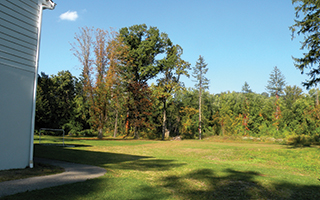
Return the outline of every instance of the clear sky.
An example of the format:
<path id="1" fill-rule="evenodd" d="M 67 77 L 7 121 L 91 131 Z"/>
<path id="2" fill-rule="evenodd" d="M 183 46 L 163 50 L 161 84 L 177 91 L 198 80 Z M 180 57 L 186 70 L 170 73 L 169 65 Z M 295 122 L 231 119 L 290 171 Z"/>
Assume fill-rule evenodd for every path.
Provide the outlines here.
<path id="1" fill-rule="evenodd" d="M 299 38 L 292 40 L 289 28 L 294 22 L 295 12 L 291 0 L 182 0 L 97 0 L 93 1 L 85 0 L 53 0 L 57 5 L 54 10 L 44 10 L 43 15 L 39 73 L 44 72 L 50 75 L 62 70 L 68 70 L 77 77 L 81 72 L 78 60 L 72 55 L 70 43 L 74 43 L 74 35 L 79 32 L 79 27 L 85 26 L 106 29 L 112 27 L 118 29 L 144 23 L 148 26 L 155 26 L 162 32 L 167 33 L 172 42 L 181 46 L 184 50 L 183 59 L 189 62 L 193 67 L 200 55 L 204 57 L 209 69 L 206 77 L 210 79 L 209 92 L 213 94 L 229 91 L 240 92 L 245 81 L 249 84 L 251 89 L 257 93 L 266 92 L 265 87 L 274 67 L 278 67 L 286 79 L 287 85 L 296 85 L 302 88 L 301 82 L 308 78 L 295 68 L 292 57 L 302 57 Z M 194 87 L 192 79 L 182 78 L 187 87 Z"/>

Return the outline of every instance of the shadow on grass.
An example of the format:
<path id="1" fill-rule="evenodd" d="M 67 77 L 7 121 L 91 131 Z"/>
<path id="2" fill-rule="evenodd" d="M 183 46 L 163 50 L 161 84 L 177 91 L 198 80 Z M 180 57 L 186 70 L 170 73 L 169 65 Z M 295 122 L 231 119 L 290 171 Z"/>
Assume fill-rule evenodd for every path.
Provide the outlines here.
<path id="1" fill-rule="evenodd" d="M 73 144 L 67 143 L 69 144 L 63 144 L 65 145 L 58 143 L 43 143 L 39 144 L 35 144 L 35 145 L 48 146 L 55 146 L 70 147 L 92 147 L 92 145 L 85 145 L 77 144 Z"/>
<path id="2" fill-rule="evenodd" d="M 59 160 L 72 162 L 84 164 L 88 164 L 102 167 L 106 168 L 106 165 L 111 164 L 119 164 L 111 167 L 114 169 L 128 170 L 149 171 L 164 171 L 169 170 L 172 168 L 179 167 L 186 164 L 180 163 L 174 163 L 175 160 L 157 159 L 153 157 L 147 156 L 142 156 L 126 154 L 122 154 L 105 152 L 101 152 L 89 151 L 73 149 L 67 147 L 55 146 L 44 146 L 35 144 L 35 156 Z"/>
<path id="3" fill-rule="evenodd" d="M 286 149 L 316 149 L 320 150 L 320 146 L 318 145 L 303 146 L 295 145 L 285 145 L 286 147 Z"/>
<path id="4" fill-rule="evenodd" d="M 260 182 L 255 181 L 255 176 L 263 176 L 263 175 L 253 171 L 238 172 L 232 169 L 226 169 L 227 176 L 217 176 L 212 169 L 200 169 L 192 172 L 184 176 L 171 176 L 163 178 L 162 181 L 167 189 L 176 191 L 176 195 L 183 199 L 282 199 L 286 200 L 307 199 L 320 199 L 320 185 L 298 185 L 286 182 L 276 183 L 263 187 Z"/>
<path id="5" fill-rule="evenodd" d="M 168 193 L 164 192 L 164 188 L 152 187 L 148 181 L 130 177 L 114 176 L 110 173 L 98 178 L 83 182 L 65 185 L 22 193 L 1 198 L 0 199 L 44 199 L 48 200 L 53 199 L 142 199 L 156 200 L 170 197 Z M 174 163 L 174 160 L 170 160 L 154 159 L 153 157 L 103 152 L 97 152 L 73 149 L 59 146 L 45 146 L 35 144 L 35 156 L 78 163 L 94 165 L 106 168 L 108 170 L 116 169 L 144 171 L 163 171 L 183 165 Z M 111 166 L 107 164 L 109 164 L 114 164 Z"/>
<path id="6" fill-rule="evenodd" d="M 129 161 L 133 161 L 142 159 L 153 158 L 146 156 L 140 156 L 127 154 L 123 154 L 104 152 L 87 151 L 83 150 L 72 149 L 67 147 L 55 146 L 44 146 L 35 144 L 35 157 L 40 157 L 59 160 L 77 163 L 93 165 L 102 167 L 106 167 L 103 165 L 109 164 L 120 163 Z"/>
<path id="7" fill-rule="evenodd" d="M 96 200 L 105 199 L 124 200 L 128 199 L 151 200 L 167 199 L 170 197 L 169 194 L 163 192 L 161 188 L 152 187 L 142 182 L 137 182 L 136 180 L 132 180 L 119 177 L 115 178 L 101 177 L 99 178 L 93 179 L 82 182 L 59 186 L 49 188 L 45 189 L 22 193 L 1 198 L 1 200 L 32 200 L 36 199 L 55 200 L 67 200 L 78 199 L 85 200 L 89 199 Z"/>
<path id="8" fill-rule="evenodd" d="M 186 174 L 180 175 L 174 175 L 162 177 L 151 184 L 146 179 L 139 179 L 132 177 L 108 174 L 102 177 L 84 182 L 49 188 L 37 191 L 28 192 L 3 198 L 4 199 L 105 199 L 148 199 L 152 200 L 165 199 L 265 199 L 282 199 L 286 200 L 301 199 L 320 199 L 320 185 L 302 185 L 286 182 L 266 183 L 256 180 L 265 175 L 252 171 L 236 171 L 228 167 L 221 176 L 221 172 L 217 173 L 211 169 L 204 169 L 194 170 Z M 117 169 L 138 171 L 166 171 L 184 165 L 180 163 L 174 163 L 174 160 L 157 159 L 153 157 L 103 152 L 86 151 L 53 146 L 45 146 L 35 145 L 35 156 L 88 164 L 104 167 L 109 171 L 108 164 L 112 164 L 112 169 Z"/>

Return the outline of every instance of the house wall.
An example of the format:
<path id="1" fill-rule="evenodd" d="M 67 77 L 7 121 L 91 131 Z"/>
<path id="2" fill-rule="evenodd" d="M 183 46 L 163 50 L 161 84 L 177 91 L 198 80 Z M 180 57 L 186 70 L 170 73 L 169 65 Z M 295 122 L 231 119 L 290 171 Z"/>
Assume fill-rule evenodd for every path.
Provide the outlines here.
<path id="1" fill-rule="evenodd" d="M 36 75 L 35 69 L 37 56 L 38 25 L 40 8 L 38 5 L 38 0 L 1 0 L 0 3 L 0 170 L 16 168 L 24 168 L 29 165 L 31 129 L 32 120 L 33 93 L 34 83 L 34 79 Z"/>

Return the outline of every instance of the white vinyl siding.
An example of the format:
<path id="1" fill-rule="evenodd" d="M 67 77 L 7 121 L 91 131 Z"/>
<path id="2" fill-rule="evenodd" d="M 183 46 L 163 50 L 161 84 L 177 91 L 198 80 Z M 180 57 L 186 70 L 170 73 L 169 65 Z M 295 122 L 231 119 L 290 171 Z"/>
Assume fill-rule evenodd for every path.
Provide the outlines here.
<path id="1" fill-rule="evenodd" d="M 25 70 L 32 72 L 34 72 L 36 62 L 37 42 L 38 29 L 39 11 L 39 7 L 37 1 L 23 0 L 2 0 L 0 3 L 0 36 L 1 40 L 0 47 L 0 64 Z"/>
<path id="2" fill-rule="evenodd" d="M 29 165 L 30 144 L 31 130 L 32 119 L 33 97 L 34 80 L 37 75 L 35 69 L 37 56 L 38 32 L 39 10 L 38 0 L 0 0 L 0 170 L 15 168 L 23 168 Z"/>

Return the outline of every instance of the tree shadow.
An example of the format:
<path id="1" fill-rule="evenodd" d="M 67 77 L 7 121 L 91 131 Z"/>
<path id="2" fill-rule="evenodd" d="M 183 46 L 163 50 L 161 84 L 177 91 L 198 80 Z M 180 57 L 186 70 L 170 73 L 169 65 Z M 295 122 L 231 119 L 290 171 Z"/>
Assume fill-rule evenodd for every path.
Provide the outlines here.
<path id="1" fill-rule="evenodd" d="M 59 186 L 17 194 L 0 198 L 2 200 L 30 200 L 39 199 L 54 200 L 59 199 L 63 200 L 76 199 L 118 199 L 124 200 L 128 199 L 151 200 L 168 199 L 170 196 L 162 191 L 162 190 L 142 183 L 139 186 L 135 185 L 133 181 L 131 182 L 127 180 L 115 180 L 118 179 L 122 179 L 118 177 L 116 178 L 99 177 L 101 178 L 92 179 L 82 182 Z M 123 188 L 123 192 L 119 192 L 119 188 Z M 126 185 L 120 185 L 124 183 Z"/>
<path id="2" fill-rule="evenodd" d="M 292 145 L 285 145 L 285 148 L 288 149 L 316 149 L 320 150 L 320 146 L 316 145 L 306 146 Z"/>
<path id="3" fill-rule="evenodd" d="M 222 173 L 216 173 L 213 169 L 203 169 L 195 170 L 183 175 L 172 175 L 163 177 L 150 183 L 146 180 L 142 180 L 132 177 L 118 175 L 114 176 L 109 174 L 102 177 L 77 183 L 28 192 L 6 197 L 1 199 L 103 199 L 152 199 L 156 200 L 161 199 L 248 199 L 281 199 L 285 200 L 306 199 L 320 199 L 320 185 L 302 185 L 284 181 L 275 183 L 264 184 L 256 179 L 265 175 L 255 171 L 239 171 L 229 168 Z M 97 152 L 60 147 L 35 145 L 35 156 L 86 164 L 90 164 L 106 168 L 108 170 L 116 169 L 125 170 L 140 171 L 146 172 L 151 171 L 165 171 L 185 165 L 185 163 L 176 163 L 175 160 L 158 159 L 154 157 L 104 152 Z M 119 187 L 124 191 L 119 193 Z"/>
<path id="4" fill-rule="evenodd" d="M 67 143 L 69 144 L 63 144 L 65 145 L 58 143 L 39 143 L 41 144 L 36 144 L 34 145 L 49 146 L 55 146 L 70 147 L 92 147 L 92 145 L 87 145 L 77 144 L 73 144 Z"/>
<path id="5" fill-rule="evenodd" d="M 111 167 L 114 169 L 128 170 L 149 171 L 166 171 L 176 167 L 179 167 L 186 164 L 183 163 L 175 163 L 175 160 L 160 159 L 156 159 L 153 157 L 147 156 L 143 156 L 127 154 L 121 154 L 117 153 L 88 151 L 84 150 L 72 149 L 67 147 L 57 146 L 49 146 L 35 145 L 35 156 L 40 157 L 71 162 L 85 164 L 89 164 L 106 168 L 108 169 L 107 164 L 118 164 Z"/>
<path id="6" fill-rule="evenodd" d="M 200 170 L 196 170 L 184 176 L 170 176 L 162 179 L 164 186 L 170 190 L 175 190 L 182 199 L 282 199 L 286 200 L 307 199 L 320 199 L 320 185 L 301 185 L 289 183 L 288 182 L 274 183 L 266 187 L 254 180 L 256 176 L 265 176 L 257 172 L 251 171 L 240 172 L 229 168 L 224 171 L 228 174 L 225 176 L 217 176 L 212 169 L 202 169 Z"/>
<path id="7" fill-rule="evenodd" d="M 152 187 L 148 181 L 127 177 L 115 177 L 111 175 L 106 175 L 101 177 L 82 182 L 59 186 L 27 192 L 9 196 L 3 197 L 1 199 L 51 199 L 142 199 L 152 199 L 157 200 L 169 197 L 168 193 L 163 192 L 163 188 Z M 74 149 L 60 146 L 46 146 L 35 144 L 35 156 L 40 157 L 71 162 L 85 164 L 89 164 L 106 168 L 109 172 L 113 169 L 148 171 L 165 171 L 185 164 L 178 163 L 174 163 L 175 160 L 155 159 L 154 157 L 115 153 L 90 151 Z M 114 191 L 119 191 L 119 188 L 123 188 L 123 191 L 126 191 L 130 194 L 122 193 L 114 193 Z"/>
<path id="8" fill-rule="evenodd" d="M 102 167 L 105 167 L 106 164 L 112 164 L 125 162 L 130 161 L 136 161 L 136 160 L 152 158 L 148 156 L 142 156 L 126 154 L 122 154 L 106 152 L 100 152 L 72 149 L 67 147 L 57 146 L 44 146 L 35 144 L 35 151 L 34 157 L 42 157 L 52 159 L 60 160 L 70 162 L 85 164 L 89 164 Z"/>

